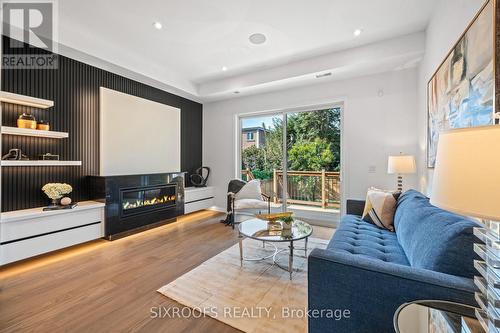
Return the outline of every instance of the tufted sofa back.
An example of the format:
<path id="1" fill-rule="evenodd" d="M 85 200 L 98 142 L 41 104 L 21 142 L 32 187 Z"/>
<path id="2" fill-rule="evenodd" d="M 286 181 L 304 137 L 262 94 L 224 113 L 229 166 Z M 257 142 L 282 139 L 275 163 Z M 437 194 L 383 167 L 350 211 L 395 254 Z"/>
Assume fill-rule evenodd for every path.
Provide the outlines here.
<path id="1" fill-rule="evenodd" d="M 411 189 L 399 197 L 394 222 L 396 235 L 399 243 L 403 249 L 411 266 L 464 277 L 472 278 L 475 273 L 473 262 L 475 255 L 473 249 L 474 238 L 472 229 L 479 224 L 466 217 L 443 210 L 430 204 L 428 198 L 421 193 Z"/>

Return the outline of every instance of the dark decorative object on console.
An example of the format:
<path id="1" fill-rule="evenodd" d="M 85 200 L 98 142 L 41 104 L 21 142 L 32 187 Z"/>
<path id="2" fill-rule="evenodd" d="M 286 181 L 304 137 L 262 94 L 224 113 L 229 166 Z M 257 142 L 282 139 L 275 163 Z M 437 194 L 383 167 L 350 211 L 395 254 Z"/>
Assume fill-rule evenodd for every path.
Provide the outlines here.
<path id="1" fill-rule="evenodd" d="M 206 187 L 207 185 L 208 178 L 210 174 L 210 168 L 204 166 L 197 169 L 194 174 L 190 175 L 190 179 L 192 184 L 196 187 Z M 206 170 L 206 176 L 203 176 L 203 170 Z"/>
<path id="2" fill-rule="evenodd" d="M 176 221 L 176 217 L 184 214 L 184 173 L 162 173 L 158 174 L 109 176 L 89 176 L 91 187 L 91 197 L 95 200 L 105 202 L 105 235 L 110 241 L 130 234 L 137 231 L 141 231 L 158 225 Z"/>

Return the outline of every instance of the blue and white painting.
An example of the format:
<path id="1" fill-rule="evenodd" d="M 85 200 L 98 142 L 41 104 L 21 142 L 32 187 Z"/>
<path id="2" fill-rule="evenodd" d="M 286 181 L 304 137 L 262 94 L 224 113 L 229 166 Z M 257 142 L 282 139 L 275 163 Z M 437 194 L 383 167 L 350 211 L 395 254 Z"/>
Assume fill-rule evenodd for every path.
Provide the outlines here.
<path id="1" fill-rule="evenodd" d="M 484 7 L 469 28 L 448 55 L 429 82 L 428 87 L 428 167 L 434 167 L 435 163 L 439 134 L 443 131 L 456 128 L 483 126 L 497 123 L 499 115 L 495 115 L 494 104 L 495 85 L 494 74 L 494 26 L 493 1 L 490 0 Z"/>

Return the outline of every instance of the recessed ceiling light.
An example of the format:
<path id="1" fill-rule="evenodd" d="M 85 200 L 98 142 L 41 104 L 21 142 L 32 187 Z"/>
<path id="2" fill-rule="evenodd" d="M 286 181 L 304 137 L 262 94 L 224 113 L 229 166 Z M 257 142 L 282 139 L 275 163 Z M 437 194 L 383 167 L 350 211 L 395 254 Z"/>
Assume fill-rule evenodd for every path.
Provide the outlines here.
<path id="1" fill-rule="evenodd" d="M 255 33 L 249 36 L 249 38 L 250 42 L 253 44 L 260 45 L 258 44 L 263 44 L 266 40 L 267 39 L 265 35 L 261 33 Z"/>
<path id="2" fill-rule="evenodd" d="M 357 37 L 361 35 L 362 31 L 362 29 L 359 29 L 359 28 L 355 30 L 354 31 L 353 33 L 355 37 Z"/>
<path id="3" fill-rule="evenodd" d="M 154 22 L 153 25 L 157 30 L 161 30 L 162 29 L 162 25 L 161 22 Z"/>
<path id="4" fill-rule="evenodd" d="M 223 66 L 222 69 L 222 71 L 227 71 L 228 68 L 225 66 Z"/>

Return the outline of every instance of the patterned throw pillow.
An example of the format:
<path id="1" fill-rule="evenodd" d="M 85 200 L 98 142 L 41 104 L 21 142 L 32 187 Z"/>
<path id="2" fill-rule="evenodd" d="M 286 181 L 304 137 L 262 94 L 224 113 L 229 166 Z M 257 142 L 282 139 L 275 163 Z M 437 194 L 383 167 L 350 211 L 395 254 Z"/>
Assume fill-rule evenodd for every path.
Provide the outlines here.
<path id="1" fill-rule="evenodd" d="M 386 229 L 392 231 L 394 231 L 393 221 L 396 208 L 397 200 L 401 193 L 400 191 L 386 191 L 371 187 L 367 192 L 366 201 L 362 219 L 367 222 L 374 224 L 380 228 Z"/>

